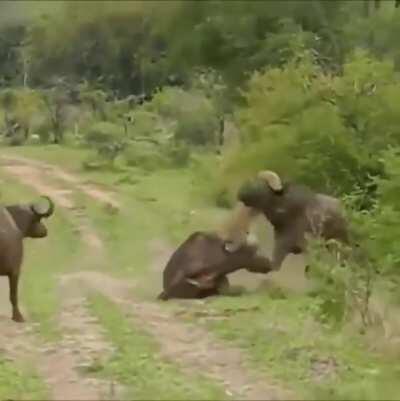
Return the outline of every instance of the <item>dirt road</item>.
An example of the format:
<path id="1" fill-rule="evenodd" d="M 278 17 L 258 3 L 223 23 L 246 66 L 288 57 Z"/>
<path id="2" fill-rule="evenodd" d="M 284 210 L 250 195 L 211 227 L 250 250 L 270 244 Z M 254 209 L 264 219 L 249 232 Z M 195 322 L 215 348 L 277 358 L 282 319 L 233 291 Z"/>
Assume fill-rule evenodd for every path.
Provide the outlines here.
<path id="1" fill-rule="evenodd" d="M 77 272 L 59 277 L 60 292 L 62 299 L 62 309 L 58 323 L 63 335 L 61 340 L 54 344 L 44 345 L 38 337 L 32 334 L 29 323 L 22 327 L 7 321 L 7 328 L 11 333 L 0 333 L 0 337 L 13 335 L 14 339 L 7 352 L 17 359 L 23 357 L 16 351 L 21 350 L 22 344 L 29 344 L 29 354 L 48 384 L 53 400 L 70 399 L 87 399 L 94 400 L 118 398 L 123 397 L 124 389 L 117 383 L 89 378 L 78 372 L 78 367 L 99 357 L 105 358 L 113 352 L 113 345 L 107 342 L 98 323 L 90 314 L 86 305 L 84 288 L 90 288 L 101 293 L 117 305 L 134 321 L 139 321 L 149 334 L 159 341 L 162 357 L 176 362 L 185 373 L 189 375 L 201 372 L 222 385 L 227 393 L 241 399 L 262 400 L 286 399 L 295 397 L 269 378 L 259 375 L 247 367 L 246 359 L 240 350 L 226 345 L 201 328 L 191 326 L 179 320 L 159 303 L 145 301 L 133 295 L 135 283 L 116 279 L 102 272 L 86 271 L 84 266 L 89 260 L 104 259 L 102 238 L 93 228 L 84 212 L 78 209 L 73 200 L 73 193 L 83 193 L 97 202 L 109 204 L 116 208 L 122 207 L 114 195 L 91 184 L 85 184 L 76 176 L 42 162 L 21 158 L 2 157 L 0 160 L 3 170 L 39 193 L 51 196 L 59 207 L 64 208 L 71 218 L 86 245 L 87 258 Z M 160 266 L 170 252 L 165 247 L 154 252 L 154 259 Z M 3 304 L 5 297 L 0 297 Z"/>

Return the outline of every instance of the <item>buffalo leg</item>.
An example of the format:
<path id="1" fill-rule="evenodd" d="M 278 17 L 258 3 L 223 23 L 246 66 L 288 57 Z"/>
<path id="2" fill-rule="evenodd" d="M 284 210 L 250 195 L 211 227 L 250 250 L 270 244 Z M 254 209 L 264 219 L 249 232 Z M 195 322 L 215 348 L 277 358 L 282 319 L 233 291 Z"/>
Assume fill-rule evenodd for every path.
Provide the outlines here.
<path id="1" fill-rule="evenodd" d="M 217 284 L 217 292 L 222 295 L 228 291 L 229 291 L 230 285 L 228 278 L 226 276 L 222 276 L 222 277 L 218 279 Z"/>
<path id="2" fill-rule="evenodd" d="M 269 273 L 272 269 L 271 263 L 270 259 L 262 256 L 255 256 L 249 265 L 249 266 L 245 268 L 250 272 L 257 273 Z"/>
<path id="3" fill-rule="evenodd" d="M 17 274 L 10 274 L 9 277 L 10 300 L 12 307 L 12 320 L 16 321 L 17 322 L 24 322 L 24 319 L 19 309 L 18 302 L 18 289 L 19 275 Z"/>
<path id="4" fill-rule="evenodd" d="M 221 276 L 223 277 L 218 278 L 214 284 L 214 286 L 206 289 L 203 289 L 200 293 L 198 297 L 199 298 L 204 298 L 212 296 L 222 295 L 226 295 L 229 291 L 230 287 L 229 279 L 225 276 Z"/>
<path id="5" fill-rule="evenodd" d="M 284 260 L 289 253 L 287 249 L 291 249 L 286 242 L 278 237 L 276 237 L 275 240 L 275 246 L 273 252 L 271 267 L 271 269 L 275 271 L 279 271 Z"/>

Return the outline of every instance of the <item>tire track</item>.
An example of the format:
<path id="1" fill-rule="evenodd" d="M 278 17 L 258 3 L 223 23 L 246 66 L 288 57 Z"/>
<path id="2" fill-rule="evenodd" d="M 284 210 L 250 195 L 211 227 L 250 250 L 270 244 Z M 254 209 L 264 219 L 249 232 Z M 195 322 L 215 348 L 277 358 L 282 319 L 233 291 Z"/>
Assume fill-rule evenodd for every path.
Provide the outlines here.
<path id="1" fill-rule="evenodd" d="M 278 383 L 274 383 L 272 379 L 249 371 L 246 365 L 246 360 L 240 350 L 222 343 L 205 330 L 195 326 L 181 322 L 173 315 L 165 310 L 157 303 L 146 302 L 133 299 L 134 287 L 125 281 L 119 280 L 99 272 L 85 271 L 73 273 L 68 275 L 69 280 L 80 282 L 86 286 L 100 293 L 119 306 L 133 322 L 139 322 L 159 342 L 161 349 L 161 355 L 165 358 L 178 364 L 185 373 L 192 375 L 200 372 L 224 386 L 227 393 L 233 395 L 236 399 L 259 400 L 282 400 L 297 399 L 288 391 L 283 390 Z"/>
<path id="2" fill-rule="evenodd" d="M 0 333 L 0 338 L 4 338 L 3 344 L 13 344 L 6 351 L 12 358 L 20 360 L 28 358 L 35 361 L 36 369 L 42 376 L 50 389 L 52 400 L 109 400 L 115 397 L 122 399 L 123 388 L 117 384 L 85 376 L 79 373 L 78 369 L 95 363 L 99 359 L 105 360 L 112 355 L 113 347 L 104 338 L 100 326 L 91 316 L 85 303 L 86 299 L 66 282 L 60 281 L 61 311 L 57 321 L 63 334 L 61 341 L 45 346 L 35 336 L 27 333 L 32 331 L 30 324 L 24 329 L 10 326 L 10 332 Z M 102 241 L 93 231 L 86 216 L 75 205 L 71 197 L 72 191 L 50 185 L 43 178 L 43 172 L 33 167 L 11 162 L 11 166 L 7 163 L 2 167 L 8 174 L 14 176 L 25 185 L 29 186 L 41 194 L 46 194 L 51 197 L 57 205 L 65 209 L 73 219 L 75 225 L 87 247 L 87 254 L 83 264 L 89 260 L 101 260 Z M 12 342 L 7 341 L 7 337 L 13 338 Z M 26 344 L 30 350 L 26 354 Z"/>
<path id="3" fill-rule="evenodd" d="M 100 272 L 90 271 L 81 271 L 63 275 L 60 282 L 71 288 L 76 288 L 76 283 L 80 282 L 86 287 L 101 293 L 124 310 L 133 321 L 140 321 L 147 331 L 155 337 L 160 345 L 162 355 L 167 359 L 179 364 L 184 372 L 192 374 L 201 372 L 224 386 L 227 392 L 239 399 L 260 400 L 273 400 L 296 399 L 293 394 L 285 390 L 271 379 L 248 369 L 246 365 L 246 359 L 240 350 L 229 346 L 218 340 L 205 330 L 182 322 L 156 302 L 145 302 L 138 299 L 133 299 L 133 285 Z M 44 175 L 55 176 L 71 185 L 74 190 L 81 191 L 97 201 L 104 202 L 111 197 L 99 189 L 87 191 L 77 178 L 66 175 L 58 168 L 47 166 L 44 170 L 43 163 L 20 158 L 16 159 L 7 158 L 8 162 L 14 164 L 5 166 L 8 172 L 39 191 L 54 197 L 55 202 L 74 213 L 74 205 L 69 201 L 65 201 L 66 193 L 56 189 L 53 184 L 45 184 L 42 180 Z M 89 248 L 97 252 L 102 249 L 101 240 L 87 225 L 84 230 Z M 64 316 L 63 322 L 67 321 L 71 330 L 71 320 Z M 88 239 L 88 232 L 95 240 L 92 244 Z M 78 327 L 84 327 L 84 321 L 76 322 Z M 62 310 L 69 310 L 65 305 Z"/>

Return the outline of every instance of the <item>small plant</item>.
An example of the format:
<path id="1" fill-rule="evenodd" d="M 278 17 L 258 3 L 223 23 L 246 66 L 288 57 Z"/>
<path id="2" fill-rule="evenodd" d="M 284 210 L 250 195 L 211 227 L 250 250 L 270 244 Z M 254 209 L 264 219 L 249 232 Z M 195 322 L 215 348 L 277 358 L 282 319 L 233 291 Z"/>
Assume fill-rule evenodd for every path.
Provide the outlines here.
<path id="1" fill-rule="evenodd" d="M 165 166 L 167 161 L 165 156 L 159 146 L 151 142 L 145 141 L 133 141 L 125 148 L 123 153 L 123 157 L 128 166 L 142 168 L 149 171 L 153 171 Z"/>
<path id="2" fill-rule="evenodd" d="M 122 127 L 112 123 L 106 122 L 98 122 L 91 126 L 85 138 L 87 144 L 92 146 L 96 149 L 98 156 L 108 164 L 113 165 L 117 157 L 122 153 L 126 146 L 126 139 L 124 135 L 124 131 Z"/>
<path id="3" fill-rule="evenodd" d="M 233 206 L 234 201 L 233 203 L 232 197 L 228 190 L 225 188 L 223 188 L 217 192 L 215 196 L 215 203 L 217 207 L 224 208 L 228 209 Z"/>
<path id="4" fill-rule="evenodd" d="M 171 166 L 176 167 L 183 167 L 188 165 L 190 161 L 191 152 L 189 146 L 183 143 L 174 141 L 168 145 L 167 149 L 167 153 Z"/>

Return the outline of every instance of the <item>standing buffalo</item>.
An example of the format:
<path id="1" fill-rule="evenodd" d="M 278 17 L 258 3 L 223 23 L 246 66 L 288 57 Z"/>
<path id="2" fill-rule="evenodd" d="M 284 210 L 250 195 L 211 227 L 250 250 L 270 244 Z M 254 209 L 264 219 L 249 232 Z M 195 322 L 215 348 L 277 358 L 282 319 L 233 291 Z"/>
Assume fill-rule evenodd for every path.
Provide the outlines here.
<path id="1" fill-rule="evenodd" d="M 220 294 L 225 289 L 229 287 L 228 274 L 243 268 L 251 272 L 266 273 L 270 271 L 270 260 L 257 254 L 257 246 L 249 242 L 241 243 L 233 248 L 229 248 L 229 245 L 218 233 L 198 231 L 192 234 L 183 242 L 173 254 L 167 264 L 163 274 L 163 290 L 158 298 L 164 300 L 171 298 L 203 298 L 208 296 Z"/>
<path id="2" fill-rule="evenodd" d="M 334 239 L 344 243 L 349 243 L 347 224 L 343 214 L 341 202 L 336 198 L 322 194 L 315 193 L 306 187 L 292 183 L 283 183 L 278 175 L 271 171 L 263 171 L 258 174 L 257 178 L 244 184 L 238 192 L 238 199 L 246 205 L 264 214 L 273 227 L 275 242 L 271 265 L 272 270 L 279 270 L 286 256 L 291 253 L 296 254 L 303 253 L 306 249 L 306 238 L 307 234 L 327 240 Z"/>
<path id="3" fill-rule="evenodd" d="M 0 207 L 0 275 L 9 277 L 10 300 L 12 307 L 12 320 L 23 323 L 24 319 L 19 309 L 18 302 L 18 284 L 21 266 L 23 258 L 23 239 L 28 237 L 31 238 L 42 238 L 47 236 L 47 229 L 41 221 L 41 219 L 50 217 L 54 211 L 54 204 L 51 199 L 47 197 L 43 197 L 48 201 L 49 205 L 47 210 L 40 210 L 41 208 L 34 204 L 22 204 Z"/>

